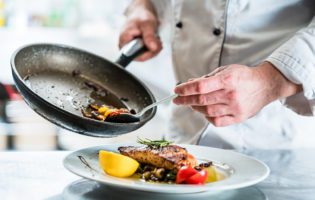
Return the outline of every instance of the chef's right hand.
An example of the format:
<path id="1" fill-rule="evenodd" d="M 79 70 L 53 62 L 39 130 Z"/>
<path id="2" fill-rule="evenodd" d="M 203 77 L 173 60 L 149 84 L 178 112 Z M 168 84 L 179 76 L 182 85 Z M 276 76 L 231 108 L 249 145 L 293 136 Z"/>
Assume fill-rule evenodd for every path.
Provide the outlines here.
<path id="1" fill-rule="evenodd" d="M 160 39 L 157 34 L 158 27 L 159 23 L 153 6 L 149 0 L 134 0 L 128 8 L 125 14 L 127 18 L 126 22 L 121 31 L 119 39 L 119 48 L 121 48 L 130 41 L 137 37 L 141 37 L 144 41 L 144 43 L 149 50 L 134 60 L 141 61 L 145 61 L 157 55 L 162 49 L 162 44 Z"/>

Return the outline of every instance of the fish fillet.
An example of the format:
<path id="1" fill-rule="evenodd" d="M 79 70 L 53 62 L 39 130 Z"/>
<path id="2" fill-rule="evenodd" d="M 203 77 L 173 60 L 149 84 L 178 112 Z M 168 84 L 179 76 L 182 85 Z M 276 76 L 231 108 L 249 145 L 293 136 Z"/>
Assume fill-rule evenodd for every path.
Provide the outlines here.
<path id="1" fill-rule="evenodd" d="M 118 149 L 120 153 L 124 155 L 132 158 L 136 160 L 141 163 L 152 165 L 157 167 L 161 167 L 170 170 L 178 171 L 182 166 L 190 166 L 195 167 L 197 164 L 197 160 L 192 155 L 188 153 L 186 149 L 176 145 L 169 145 L 167 146 L 158 148 L 144 147 L 136 147 L 132 146 L 120 147 Z"/>

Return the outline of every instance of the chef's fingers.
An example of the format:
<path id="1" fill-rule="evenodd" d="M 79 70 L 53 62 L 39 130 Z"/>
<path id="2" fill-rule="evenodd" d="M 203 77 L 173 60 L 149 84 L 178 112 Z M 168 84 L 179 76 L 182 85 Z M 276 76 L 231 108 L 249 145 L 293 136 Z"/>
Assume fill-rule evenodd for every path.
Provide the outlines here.
<path id="1" fill-rule="evenodd" d="M 207 77 L 213 76 L 222 71 L 229 67 L 229 65 L 225 66 L 221 66 L 215 69 L 215 70 L 204 76 L 202 77 L 207 78 L 209 78 Z"/>
<path id="2" fill-rule="evenodd" d="M 161 50 L 163 47 L 161 41 L 160 41 L 157 43 L 158 47 L 158 51 L 154 52 L 150 51 L 148 51 L 144 53 L 135 59 L 137 61 L 145 61 L 150 59 L 157 55 Z"/>
<path id="3" fill-rule="evenodd" d="M 201 94 L 205 94 L 222 89 L 223 89 L 224 85 L 222 82 L 221 77 L 222 76 L 211 76 L 207 78 L 204 78 L 202 77 L 179 85 L 175 88 L 174 92 L 179 95 L 184 96 Z"/>
<path id="4" fill-rule="evenodd" d="M 225 116 L 215 117 L 206 117 L 209 122 L 211 122 L 214 126 L 218 127 L 222 127 L 231 125 L 236 123 L 240 123 L 239 122 L 233 115 L 223 115 Z"/>
<path id="5" fill-rule="evenodd" d="M 162 43 L 159 37 L 156 33 L 158 24 L 153 20 L 148 20 L 144 21 L 138 20 L 133 20 L 126 24 L 122 31 L 120 35 L 119 42 L 119 48 L 121 48 L 136 37 L 141 37 L 143 40 L 145 45 L 148 49 L 148 51 L 144 53 L 135 59 L 135 60 L 140 61 L 144 61 L 149 59 L 155 56 L 156 55 L 161 51 L 162 47 Z"/>
<path id="6" fill-rule="evenodd" d="M 178 105 L 187 105 L 192 106 L 190 105 L 203 106 L 215 104 L 228 104 L 230 100 L 230 94 L 224 90 L 219 90 L 207 94 L 183 96 L 179 96 L 174 99 L 173 102 Z"/>
<path id="7" fill-rule="evenodd" d="M 142 33 L 142 38 L 145 44 L 149 51 L 153 52 L 157 52 L 159 49 L 159 43 L 160 39 L 156 33 L 157 31 L 157 25 L 155 22 L 147 21 L 140 24 L 140 29 Z"/>
<path id="8" fill-rule="evenodd" d="M 197 111 L 207 116 L 208 117 L 217 117 L 232 114 L 231 108 L 228 105 L 224 104 L 213 104 L 215 105 L 205 106 L 192 106 L 192 109 Z"/>
<path id="9" fill-rule="evenodd" d="M 156 33 L 158 24 L 154 22 L 150 21 L 148 21 L 141 23 L 139 26 L 142 35 L 141 35 L 145 45 L 148 49 L 148 51 L 143 54 L 136 59 L 138 61 L 144 61 L 149 59 L 155 56 L 160 52 L 162 48 L 162 44 L 160 39 L 158 35 Z"/>
<path id="10" fill-rule="evenodd" d="M 120 34 L 119 41 L 119 48 L 121 48 L 129 42 L 135 38 L 141 36 L 141 31 L 139 27 L 135 24 L 134 23 L 130 23 L 125 26 Z"/>

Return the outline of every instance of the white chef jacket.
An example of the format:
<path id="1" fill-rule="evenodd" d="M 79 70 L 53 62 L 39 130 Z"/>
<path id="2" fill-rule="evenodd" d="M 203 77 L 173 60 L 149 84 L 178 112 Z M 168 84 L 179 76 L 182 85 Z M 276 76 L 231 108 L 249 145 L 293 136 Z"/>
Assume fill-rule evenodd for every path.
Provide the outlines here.
<path id="1" fill-rule="evenodd" d="M 256 148 L 266 149 L 271 148 L 287 148 L 315 146 L 315 120 L 313 116 L 315 112 L 315 20 L 314 16 L 315 10 L 315 0 L 194 0 L 152 0 L 160 20 L 162 23 L 171 23 L 172 53 L 173 66 L 178 82 L 185 82 L 190 78 L 199 77 L 212 71 L 217 67 L 235 63 L 250 66 L 254 66 L 264 61 L 272 62 L 290 81 L 303 86 L 303 92 L 288 98 L 270 103 L 255 116 L 242 123 L 220 128 L 215 127 L 206 121 L 204 116 L 184 106 L 175 106 L 172 116 L 171 130 L 167 138 L 179 143 L 191 143 L 216 147 L 241 149 Z"/>

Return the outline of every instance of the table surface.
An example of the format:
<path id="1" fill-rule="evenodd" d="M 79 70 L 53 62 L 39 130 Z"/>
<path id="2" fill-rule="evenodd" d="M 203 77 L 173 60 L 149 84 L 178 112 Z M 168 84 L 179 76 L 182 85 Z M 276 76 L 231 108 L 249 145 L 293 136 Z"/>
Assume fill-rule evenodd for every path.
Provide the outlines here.
<path id="1" fill-rule="evenodd" d="M 155 199 L 231 199 L 270 199 L 285 200 L 294 199 L 313 200 L 315 195 L 315 149 L 302 149 L 298 150 L 262 150 L 241 152 L 255 157 L 265 162 L 271 168 L 271 174 L 266 180 L 254 186 L 238 190 L 215 194 L 209 194 L 203 193 L 188 195 L 168 195 L 145 192 L 117 190 L 100 185 L 95 182 L 82 179 L 66 170 L 62 165 L 62 161 L 65 156 L 70 153 L 66 151 L 44 152 L 0 152 L 0 196 L 2 200 L 21 199 L 46 199 L 50 200 L 69 199 Z"/>

